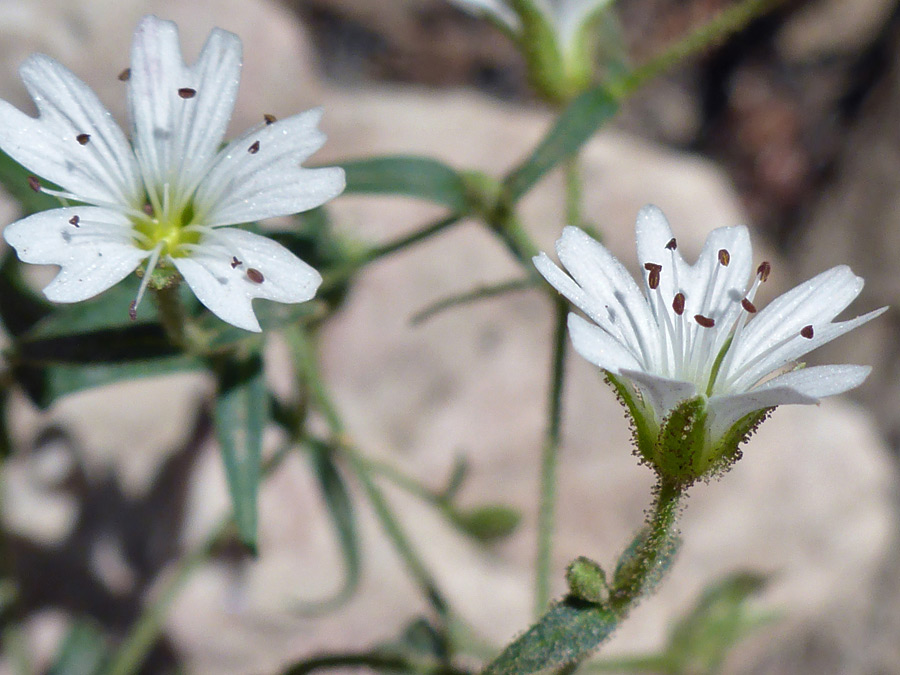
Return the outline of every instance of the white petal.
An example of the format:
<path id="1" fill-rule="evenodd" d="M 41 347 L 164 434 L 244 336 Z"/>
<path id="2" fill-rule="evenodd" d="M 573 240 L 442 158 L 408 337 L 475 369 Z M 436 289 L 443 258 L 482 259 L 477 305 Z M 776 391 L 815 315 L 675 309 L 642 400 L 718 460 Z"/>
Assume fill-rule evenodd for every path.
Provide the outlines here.
<path id="1" fill-rule="evenodd" d="M 732 371 L 740 370 L 748 363 L 756 361 L 762 353 L 786 339 L 799 334 L 800 330 L 807 325 L 819 326 L 830 321 L 842 311 L 856 298 L 863 288 L 863 280 L 852 273 L 848 266 L 841 265 L 830 269 L 803 283 L 775 299 L 760 311 L 747 323 L 733 358 Z"/>
<path id="2" fill-rule="evenodd" d="M 622 369 L 620 374 L 637 385 L 646 404 L 652 407 L 655 413 L 657 424 L 661 424 L 673 409 L 684 401 L 694 397 L 697 393 L 696 386 L 688 382 L 658 376 L 643 371 Z"/>
<path id="3" fill-rule="evenodd" d="M 316 128 L 323 112 L 315 109 L 248 132 L 228 145 L 219 155 L 214 166 L 198 188 L 195 202 L 199 217 L 207 225 L 215 226 L 242 223 L 301 212 L 318 206 L 341 193 L 345 186 L 344 171 L 339 168 L 305 169 L 299 164 L 322 146 L 326 136 Z"/>
<path id="4" fill-rule="evenodd" d="M 303 302 L 312 298 L 321 282 L 321 277 L 317 271 L 294 255 L 287 249 L 271 239 L 235 228 L 223 228 L 206 235 L 198 251 L 190 257 L 172 258 L 173 262 L 199 300 L 211 311 L 225 321 L 241 328 L 257 332 L 261 330 L 250 302 L 256 297 L 287 303 Z M 258 271 L 263 279 L 261 283 L 254 282 L 248 275 L 249 268 Z M 233 256 L 241 262 L 237 265 L 233 265 Z"/>
<path id="5" fill-rule="evenodd" d="M 623 369 L 640 369 L 640 365 L 628 349 L 604 330 L 592 324 L 575 314 L 570 314 L 568 318 L 568 328 L 574 346 L 577 352 L 590 362 L 605 370 L 618 374 Z"/>
<path id="6" fill-rule="evenodd" d="M 28 263 L 60 265 L 61 271 L 44 290 L 46 296 L 54 302 L 74 302 L 90 298 L 113 286 L 132 272 L 150 253 L 136 247 L 131 240 L 131 223 L 118 212 L 96 207 L 68 207 L 38 213 L 7 226 L 3 233 L 7 242 L 15 248 L 20 259 Z M 79 218 L 77 227 L 70 222 L 74 215 Z"/>
<path id="7" fill-rule="evenodd" d="M 541 275 L 558 291 L 592 319 L 599 326 L 628 346 L 629 350 L 636 354 L 641 353 L 638 344 L 631 342 L 622 335 L 618 327 L 610 321 L 609 314 L 605 305 L 599 300 L 586 292 L 561 269 L 543 252 L 533 258 L 533 263 Z"/>
<path id="8" fill-rule="evenodd" d="M 709 402 L 711 439 L 718 439 L 735 423 L 747 414 L 767 408 L 785 404 L 817 404 L 820 398 L 845 392 L 858 386 L 863 382 L 871 371 L 871 367 L 854 365 L 830 365 L 800 369 L 783 374 L 746 393 L 728 396 L 713 396 Z"/>
<path id="9" fill-rule="evenodd" d="M 132 138 L 148 186 L 159 187 L 172 182 L 182 157 L 182 149 L 178 142 L 183 116 L 191 116 L 196 100 L 182 98 L 177 92 L 183 88 L 195 88 L 195 77 L 184 64 L 180 49 L 177 26 L 173 22 L 161 20 L 153 16 L 145 16 L 135 30 L 131 59 L 131 72 L 128 91 L 129 110 L 133 127 Z"/>
<path id="10" fill-rule="evenodd" d="M 29 170 L 89 202 L 130 204 L 139 193 L 136 163 L 124 134 L 90 88 L 64 67 L 47 56 L 33 55 L 20 67 L 21 76 L 39 111 L 39 117 L 35 119 L 23 113 L 4 101 L 0 101 L 0 148 Z M 89 134 L 89 141 L 83 145 L 76 138 L 81 134 Z"/>
<path id="11" fill-rule="evenodd" d="M 557 242 L 557 253 L 560 260 L 577 283 L 591 298 L 591 303 L 605 312 L 614 329 L 606 329 L 614 336 L 621 336 L 621 341 L 636 346 L 645 367 L 650 370 L 657 369 L 660 352 L 658 326 L 651 316 L 647 301 L 626 269 L 601 245 L 578 228 L 569 226 L 564 228 L 562 236 Z"/>
<path id="12" fill-rule="evenodd" d="M 644 206 L 639 212 L 636 221 L 636 234 L 637 258 L 642 270 L 645 263 L 654 263 L 662 266 L 659 288 L 661 295 L 668 305 L 677 293 L 684 290 L 680 284 L 676 285 L 676 277 L 679 281 L 687 279 L 688 267 L 677 248 L 670 250 L 665 247 L 674 237 L 668 221 L 663 212 L 653 204 Z M 645 282 L 648 274 L 644 274 Z"/>
<path id="13" fill-rule="evenodd" d="M 730 369 L 736 377 L 730 384 L 730 389 L 739 390 L 752 386 L 767 375 L 793 362 L 809 352 L 864 324 L 886 312 L 887 306 L 844 322 L 830 323 L 814 327 L 814 338 L 808 339 L 796 334 L 791 340 L 767 353 L 764 357 L 748 363 L 742 372 L 732 368 Z"/>
<path id="14" fill-rule="evenodd" d="M 196 96 L 183 103 L 183 116 L 176 124 L 176 142 L 180 150 L 181 174 L 178 182 L 188 194 L 192 194 L 216 155 L 223 140 L 236 100 L 240 78 L 242 51 L 240 39 L 232 33 L 219 29 L 213 29 L 196 62 L 189 70 Z"/>

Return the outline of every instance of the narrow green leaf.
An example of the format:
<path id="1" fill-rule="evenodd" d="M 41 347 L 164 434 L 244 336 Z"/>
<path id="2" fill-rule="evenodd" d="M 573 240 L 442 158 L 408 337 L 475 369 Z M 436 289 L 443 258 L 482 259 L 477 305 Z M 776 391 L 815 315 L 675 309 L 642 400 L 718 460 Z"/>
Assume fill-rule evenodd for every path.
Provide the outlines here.
<path id="1" fill-rule="evenodd" d="M 257 545 L 257 503 L 261 469 L 262 434 L 268 417 L 268 398 L 265 386 L 261 358 L 257 355 L 245 360 L 227 359 L 217 364 L 218 390 L 214 413 L 217 435 L 220 445 L 238 533 L 243 543 L 255 554 Z"/>
<path id="2" fill-rule="evenodd" d="M 446 206 L 455 212 L 466 212 L 469 205 L 465 184 L 460 174 L 445 164 L 431 158 L 414 156 L 387 156 L 368 159 L 349 161 L 341 164 L 346 173 L 347 185 L 345 193 L 387 194 L 400 195 L 427 200 Z"/>
<path id="3" fill-rule="evenodd" d="M 180 372 L 189 372 L 203 369 L 207 366 L 202 361 L 186 356 L 172 356 L 157 359 L 137 360 L 119 363 L 92 363 L 60 364 L 44 367 L 21 365 L 14 368 L 14 376 L 38 408 L 45 409 L 64 396 L 84 390 L 139 378 L 165 375 Z"/>
<path id="4" fill-rule="evenodd" d="M 343 478 L 334 462 L 332 449 L 323 444 L 316 443 L 311 445 L 311 456 L 314 469 L 324 499 L 337 535 L 344 563 L 345 579 L 340 589 L 332 597 L 306 605 L 302 610 L 319 612 L 333 609 L 350 599 L 358 586 L 360 575 L 360 549 L 353 504 Z"/>
<path id="5" fill-rule="evenodd" d="M 587 656 L 609 637 L 619 623 L 620 617 L 610 609 L 599 605 L 588 603 L 569 597 L 556 604 L 533 626 L 512 643 L 483 671 L 482 675 L 524 675 L 563 665 Z"/>
<path id="6" fill-rule="evenodd" d="M 549 172 L 561 162 L 578 151 L 602 125 L 613 117 L 618 112 L 618 102 L 604 87 L 600 86 L 589 90 L 577 97 L 565 110 L 526 161 L 513 171 L 507 178 L 505 182 L 510 199 L 515 202 L 525 194 Z"/>

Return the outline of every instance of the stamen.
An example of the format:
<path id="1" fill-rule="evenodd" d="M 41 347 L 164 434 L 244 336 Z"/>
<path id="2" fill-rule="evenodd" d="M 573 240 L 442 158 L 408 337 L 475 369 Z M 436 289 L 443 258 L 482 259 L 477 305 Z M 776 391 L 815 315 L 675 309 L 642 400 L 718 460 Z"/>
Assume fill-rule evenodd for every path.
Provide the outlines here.
<path id="1" fill-rule="evenodd" d="M 260 147 L 260 142 L 261 141 L 257 140 L 248 148 L 248 152 L 251 154 L 255 154 L 259 151 Z"/>
<path id="2" fill-rule="evenodd" d="M 117 77 L 119 81 L 125 82 L 129 80 L 131 75 L 131 68 L 126 68 L 121 71 Z"/>
<path id="3" fill-rule="evenodd" d="M 768 261 L 763 261 L 759 266 L 757 270 L 757 274 L 761 282 L 765 282 L 768 278 L 771 272 L 771 265 Z"/>
<path id="4" fill-rule="evenodd" d="M 742 298 L 741 303 L 742 307 L 749 313 L 753 314 L 758 311 L 754 304 L 747 298 Z"/>
<path id="5" fill-rule="evenodd" d="M 729 266 L 730 260 L 730 253 L 725 249 L 720 249 L 718 252 L 718 260 L 721 265 L 725 267 Z"/>
<path id="6" fill-rule="evenodd" d="M 673 239 L 670 239 L 665 248 L 671 251 L 674 251 L 677 247 L 677 241 L 675 237 L 671 238 Z"/>
<path id="7" fill-rule="evenodd" d="M 80 219 L 78 215 L 74 215 L 69 219 L 69 223 L 77 228 L 81 226 L 79 224 L 80 220 Z"/>
<path id="8" fill-rule="evenodd" d="M 91 137 L 90 134 L 85 133 L 81 133 L 76 136 L 76 141 L 83 146 L 89 142 Z"/>
<path id="9" fill-rule="evenodd" d="M 147 215 L 152 217 L 154 214 L 154 209 L 151 203 L 145 203 L 142 208 L 143 212 Z"/>
<path id="10" fill-rule="evenodd" d="M 812 325 L 807 325 L 801 329 L 800 334 L 803 338 L 810 339 L 814 338 L 814 330 Z"/>
<path id="11" fill-rule="evenodd" d="M 682 316 L 684 312 L 685 308 L 685 297 L 683 293 L 680 292 L 675 295 L 672 305 L 674 311 L 678 316 Z"/>
<path id="12" fill-rule="evenodd" d="M 275 115 L 269 114 L 268 113 L 263 115 L 264 120 L 266 124 L 266 125 L 270 125 L 277 121 L 277 119 Z"/>
<path id="13" fill-rule="evenodd" d="M 34 191 L 38 193 L 42 192 L 41 185 L 39 180 L 36 176 L 30 175 L 27 178 L 28 186 Z"/>
<path id="14" fill-rule="evenodd" d="M 254 283 L 259 284 L 263 283 L 264 277 L 262 273 L 258 270 L 254 268 L 247 268 L 246 275 L 249 280 Z"/>
<path id="15" fill-rule="evenodd" d="M 233 255 L 231 265 L 232 269 L 236 268 L 242 264 L 242 261 L 240 260 L 235 256 L 234 257 Z"/>
<path id="16" fill-rule="evenodd" d="M 658 264 L 649 262 L 644 265 L 645 270 L 649 271 L 648 286 L 653 290 L 658 288 L 660 281 L 660 273 L 662 269 L 662 266 Z"/>
<path id="17" fill-rule="evenodd" d="M 196 89 L 188 87 L 178 88 L 178 95 L 183 99 L 190 99 L 194 97 L 197 93 Z"/>
<path id="18" fill-rule="evenodd" d="M 715 326 L 715 322 L 713 318 L 706 317 L 700 314 L 694 316 L 695 321 L 701 326 L 705 328 L 711 328 Z"/>
<path id="19" fill-rule="evenodd" d="M 153 271 L 159 259 L 164 243 L 160 242 L 153 250 L 146 265 L 144 274 L 136 297 L 129 307 L 129 316 L 132 320 L 136 320 L 136 311 L 150 280 Z"/>

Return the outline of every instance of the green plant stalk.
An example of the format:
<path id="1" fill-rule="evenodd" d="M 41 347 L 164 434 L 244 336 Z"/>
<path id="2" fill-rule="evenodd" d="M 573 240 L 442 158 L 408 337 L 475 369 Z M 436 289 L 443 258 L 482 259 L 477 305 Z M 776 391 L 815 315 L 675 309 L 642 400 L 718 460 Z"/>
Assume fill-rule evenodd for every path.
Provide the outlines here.
<path id="1" fill-rule="evenodd" d="M 159 320 L 172 344 L 187 351 L 189 346 L 185 326 L 185 314 L 179 295 L 179 284 L 174 284 L 161 289 L 152 289 L 157 304 Z"/>
<path id="2" fill-rule="evenodd" d="M 102 675 L 130 675 L 138 671 L 161 634 L 170 608 L 179 593 L 195 570 L 210 558 L 212 551 L 226 539 L 233 536 L 232 531 L 234 526 L 233 515 L 230 511 L 227 516 L 223 516 L 207 537 L 198 547 L 181 558 L 153 600 L 145 607 L 137 621 L 132 625 L 127 636 L 119 646 L 108 665 L 102 670 Z M 282 447 L 264 465 L 262 479 L 268 478 L 280 465 L 292 447 L 290 443 Z"/>
<path id="3" fill-rule="evenodd" d="M 648 533 L 636 552 L 623 570 L 617 570 L 615 582 L 610 591 L 609 607 L 623 619 L 630 610 L 648 591 L 646 585 L 654 573 L 658 564 L 671 552 L 667 550 L 673 543 L 674 527 L 679 511 L 680 500 L 684 493 L 684 488 L 677 483 L 659 479 L 653 509 L 647 523 Z"/>
<path id="4" fill-rule="evenodd" d="M 573 226 L 580 227 L 582 223 L 582 187 L 581 164 L 579 155 L 576 153 L 567 160 L 564 165 L 565 187 L 565 220 L 568 225 Z"/>
<path id="5" fill-rule="evenodd" d="M 548 413 L 549 420 L 541 458 L 540 486 L 535 583 L 535 615 L 540 616 L 547 610 L 550 600 L 550 580 L 552 569 L 552 548 L 555 518 L 556 488 L 562 412 L 562 397 L 564 386 L 565 358 L 567 342 L 566 327 L 568 309 L 566 301 L 558 299 L 555 303 L 555 320 Z"/>
<path id="6" fill-rule="evenodd" d="M 633 93 L 648 81 L 655 78 L 673 66 L 743 28 L 753 20 L 785 0 L 745 0 L 720 12 L 717 16 L 646 63 L 633 70 L 622 78 L 608 84 L 609 89 L 618 99 L 623 99 Z"/>
<path id="7" fill-rule="evenodd" d="M 320 292 L 324 292 L 343 284 L 362 268 L 371 263 L 426 240 L 459 223 L 463 219 L 463 214 L 453 214 L 430 223 L 408 234 L 383 244 L 367 248 L 338 265 L 324 276 Z"/>
<path id="8" fill-rule="evenodd" d="M 330 444 L 345 457 L 364 490 L 384 530 L 406 565 L 413 579 L 419 584 L 438 615 L 445 619 L 449 616 L 449 606 L 432 575 L 413 547 L 393 513 L 381 490 L 370 477 L 370 466 L 348 437 L 345 426 L 330 396 L 318 370 L 313 346 L 299 327 L 295 327 L 287 332 L 287 339 L 303 384 L 307 388 L 314 403 L 325 417 L 334 439 Z"/>

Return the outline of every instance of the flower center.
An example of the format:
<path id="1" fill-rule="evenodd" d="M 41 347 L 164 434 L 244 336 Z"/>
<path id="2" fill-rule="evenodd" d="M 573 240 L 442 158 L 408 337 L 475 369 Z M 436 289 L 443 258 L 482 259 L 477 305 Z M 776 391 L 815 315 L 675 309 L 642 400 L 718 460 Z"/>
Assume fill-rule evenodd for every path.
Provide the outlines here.
<path id="1" fill-rule="evenodd" d="M 148 203 L 144 210 L 146 217 L 132 219 L 135 236 L 135 245 L 144 250 L 160 249 L 160 255 L 164 257 L 180 257 L 188 255 L 191 246 L 199 244 L 204 228 L 192 224 L 194 214 L 193 205 L 189 202 L 184 208 L 176 212 L 167 208 L 155 209 Z"/>

